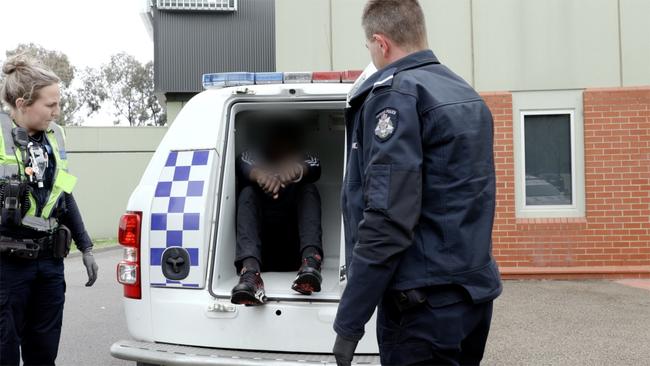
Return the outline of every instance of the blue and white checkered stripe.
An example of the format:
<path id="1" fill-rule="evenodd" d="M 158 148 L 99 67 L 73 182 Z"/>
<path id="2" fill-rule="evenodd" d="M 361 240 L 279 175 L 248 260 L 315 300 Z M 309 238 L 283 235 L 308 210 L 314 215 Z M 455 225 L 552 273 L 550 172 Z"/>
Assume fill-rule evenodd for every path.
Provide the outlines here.
<path id="1" fill-rule="evenodd" d="M 163 168 L 156 188 L 151 211 L 150 244 L 150 285 L 156 287 L 175 287 L 198 288 L 203 287 L 205 279 L 206 258 L 201 254 L 205 249 L 207 230 L 204 229 L 207 204 L 207 192 L 210 182 L 212 161 L 214 154 L 214 150 L 195 150 L 193 151 L 171 151 Z M 167 280 L 162 272 L 161 259 L 164 250 L 170 247 L 182 247 L 188 251 L 191 265 L 188 277 L 180 281 Z"/>

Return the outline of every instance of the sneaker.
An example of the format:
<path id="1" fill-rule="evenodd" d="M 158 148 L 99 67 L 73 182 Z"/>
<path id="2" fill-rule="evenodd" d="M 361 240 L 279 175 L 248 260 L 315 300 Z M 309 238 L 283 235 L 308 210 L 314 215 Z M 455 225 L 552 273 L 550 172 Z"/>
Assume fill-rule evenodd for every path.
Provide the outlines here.
<path id="1" fill-rule="evenodd" d="M 320 292 L 321 288 L 322 277 L 320 272 L 322 259 L 320 255 L 313 255 L 315 256 L 310 256 L 303 259 L 303 263 L 292 285 L 292 289 L 304 295 L 309 295 L 315 292 Z"/>
<path id="2" fill-rule="evenodd" d="M 247 271 L 244 267 L 240 276 L 239 283 L 232 289 L 231 298 L 231 302 L 234 304 L 246 305 L 250 306 L 257 305 L 262 305 L 266 302 L 266 298 L 264 290 L 264 284 L 259 272 L 249 270 Z"/>

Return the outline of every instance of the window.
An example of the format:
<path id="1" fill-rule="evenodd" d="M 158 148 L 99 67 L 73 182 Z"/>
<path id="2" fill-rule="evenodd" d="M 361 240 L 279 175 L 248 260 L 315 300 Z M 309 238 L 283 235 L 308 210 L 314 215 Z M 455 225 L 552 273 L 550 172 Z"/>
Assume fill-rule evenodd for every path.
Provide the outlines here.
<path id="1" fill-rule="evenodd" d="M 573 194 L 574 190 L 572 140 L 573 140 L 572 113 L 545 114 L 522 113 L 524 143 L 524 167 L 525 177 L 524 190 L 526 206 L 569 206 L 573 204 Z"/>
<path id="2" fill-rule="evenodd" d="M 584 147 L 582 105 L 582 91 L 565 90 L 567 91 L 522 92 L 513 92 L 513 103 L 516 217 L 521 218 L 581 218 L 585 216 L 584 159 Z"/>
<path id="3" fill-rule="evenodd" d="M 196 10 L 219 11 L 237 11 L 237 0 L 157 0 L 156 7 L 161 10 Z"/>

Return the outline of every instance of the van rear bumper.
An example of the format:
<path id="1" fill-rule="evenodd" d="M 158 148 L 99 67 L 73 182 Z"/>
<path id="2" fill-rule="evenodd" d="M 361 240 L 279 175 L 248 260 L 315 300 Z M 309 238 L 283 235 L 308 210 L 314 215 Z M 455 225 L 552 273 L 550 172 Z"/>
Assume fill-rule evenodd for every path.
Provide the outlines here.
<path id="1" fill-rule="evenodd" d="M 181 366 L 185 365 L 210 366 L 224 366 L 228 365 L 239 366 L 260 366 L 275 365 L 280 366 L 311 365 L 337 365 L 332 354 L 308 354 L 238 351 L 221 349 L 184 346 L 160 343 L 144 342 L 129 340 L 121 340 L 112 345 L 110 351 L 112 356 L 119 359 L 158 365 Z M 353 365 L 380 365 L 378 355 L 359 355 L 354 358 Z"/>

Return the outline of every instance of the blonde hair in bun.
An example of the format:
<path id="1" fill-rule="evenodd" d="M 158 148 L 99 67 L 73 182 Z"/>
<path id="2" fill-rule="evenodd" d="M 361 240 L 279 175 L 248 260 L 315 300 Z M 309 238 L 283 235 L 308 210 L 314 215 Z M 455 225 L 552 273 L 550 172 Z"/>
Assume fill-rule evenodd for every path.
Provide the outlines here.
<path id="1" fill-rule="evenodd" d="M 54 72 L 36 60 L 23 54 L 8 58 L 2 67 L 2 71 L 5 77 L 2 86 L 0 86 L 0 99 L 6 103 L 12 109 L 16 108 L 16 100 L 23 97 L 26 106 L 32 105 L 38 98 L 38 91 L 53 84 L 58 84 L 61 80 Z"/>
<path id="2" fill-rule="evenodd" d="M 7 60 L 3 66 L 2 71 L 5 75 L 9 75 L 16 71 L 16 70 L 21 69 L 28 66 L 29 64 L 27 59 L 23 57 L 16 57 L 11 59 Z"/>

